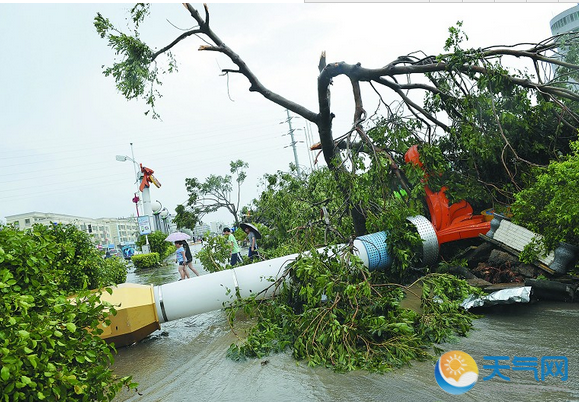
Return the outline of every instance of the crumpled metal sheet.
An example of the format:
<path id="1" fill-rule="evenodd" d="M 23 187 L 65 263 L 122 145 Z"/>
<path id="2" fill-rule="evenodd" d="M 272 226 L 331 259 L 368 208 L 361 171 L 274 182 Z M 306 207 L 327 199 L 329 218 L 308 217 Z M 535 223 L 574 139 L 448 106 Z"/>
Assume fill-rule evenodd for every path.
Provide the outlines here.
<path id="1" fill-rule="evenodd" d="M 471 295 L 462 302 L 461 306 L 467 310 L 473 307 L 490 306 L 500 304 L 527 303 L 530 301 L 532 286 L 522 286 L 524 287 L 510 288 L 496 291 L 488 295 L 482 296 Z"/>

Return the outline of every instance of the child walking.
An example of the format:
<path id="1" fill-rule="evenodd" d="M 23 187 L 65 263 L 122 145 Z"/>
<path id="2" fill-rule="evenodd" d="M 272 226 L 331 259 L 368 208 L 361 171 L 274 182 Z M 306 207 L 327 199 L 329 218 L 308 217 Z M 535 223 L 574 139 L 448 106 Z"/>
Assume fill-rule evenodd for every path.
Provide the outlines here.
<path id="1" fill-rule="evenodd" d="M 194 267 L 192 261 L 193 258 L 191 253 L 190 248 L 186 240 L 181 241 L 185 251 L 186 261 L 185 263 L 188 268 L 191 269 L 196 276 L 200 276 L 198 272 Z"/>
<path id="2" fill-rule="evenodd" d="M 186 278 L 190 278 L 190 277 L 186 269 L 186 257 L 185 250 L 183 246 L 179 241 L 175 241 L 175 246 L 177 247 L 176 252 L 176 260 L 178 264 L 178 270 L 180 275 L 180 279 L 178 280 L 182 280 Z"/>

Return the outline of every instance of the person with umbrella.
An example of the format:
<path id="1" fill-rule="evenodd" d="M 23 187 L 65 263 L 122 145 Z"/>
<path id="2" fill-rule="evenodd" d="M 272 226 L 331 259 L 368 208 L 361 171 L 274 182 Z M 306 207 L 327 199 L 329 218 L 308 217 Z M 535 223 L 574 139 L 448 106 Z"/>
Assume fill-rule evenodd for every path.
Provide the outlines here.
<path id="1" fill-rule="evenodd" d="M 199 277 L 199 273 L 193 268 L 192 257 L 187 240 L 191 238 L 188 234 L 180 232 L 175 232 L 168 235 L 164 240 L 173 242 L 177 248 L 176 253 L 176 258 L 179 268 L 180 280 L 190 277 L 186 268 L 188 266 Z"/>
<path id="2" fill-rule="evenodd" d="M 187 240 L 183 240 L 179 242 L 183 245 L 185 251 L 186 261 L 185 260 L 186 267 L 189 267 L 193 272 L 196 276 L 200 276 L 198 272 L 194 267 L 192 261 L 193 257 L 188 243 Z"/>
<path id="3" fill-rule="evenodd" d="M 248 253 L 248 257 L 251 261 L 255 257 L 259 258 L 259 254 L 257 250 L 258 246 L 256 240 L 262 237 L 261 235 L 256 227 L 251 224 L 247 223 L 241 223 L 240 226 L 247 234 L 247 237 L 249 245 Z"/>
<path id="4" fill-rule="evenodd" d="M 181 242 L 182 241 L 175 241 L 174 243 L 177 248 L 176 251 L 176 257 L 178 265 L 178 270 L 180 275 L 180 279 L 178 280 L 182 280 L 186 278 L 190 278 L 190 277 L 186 269 L 186 257 L 185 250 Z"/>

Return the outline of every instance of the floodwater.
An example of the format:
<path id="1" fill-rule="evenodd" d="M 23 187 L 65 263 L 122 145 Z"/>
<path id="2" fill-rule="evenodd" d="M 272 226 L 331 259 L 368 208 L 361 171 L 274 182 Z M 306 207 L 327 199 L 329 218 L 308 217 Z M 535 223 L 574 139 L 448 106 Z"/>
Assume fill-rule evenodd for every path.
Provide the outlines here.
<path id="1" fill-rule="evenodd" d="M 229 327 L 224 313 L 218 310 L 162 324 L 162 329 L 136 345 L 119 349 L 113 368 L 117 375 L 132 375 L 134 381 L 139 383 L 137 390 L 121 390 L 113 402 L 128 401 L 150 402 L 163 401 L 236 401 L 275 402 L 331 401 L 504 401 L 508 402 L 529 401 L 579 401 L 579 303 L 542 302 L 488 308 L 484 317 L 475 321 L 475 329 L 467 338 L 458 338 L 452 342 L 439 345 L 445 351 L 460 350 L 472 356 L 479 369 L 478 381 L 472 389 L 465 394 L 456 396 L 447 393 L 438 386 L 434 377 L 434 362 L 416 362 L 409 366 L 383 375 L 357 371 L 340 375 L 322 367 L 312 368 L 295 360 L 288 354 L 277 354 L 266 358 L 236 362 L 226 358 L 227 347 L 237 339 Z M 157 285 L 179 279 L 176 264 L 147 272 L 130 272 L 127 282 Z M 567 358 L 567 379 L 563 380 L 559 371 L 541 381 L 541 359 L 545 356 L 557 356 L 560 362 Z M 497 363 L 508 367 L 498 370 L 508 381 L 492 375 L 491 360 L 484 360 L 485 356 L 508 356 L 507 360 Z M 513 365 L 513 357 L 537 360 L 537 381 L 531 364 Z M 195 265 L 201 274 L 207 274 L 199 264 Z"/>

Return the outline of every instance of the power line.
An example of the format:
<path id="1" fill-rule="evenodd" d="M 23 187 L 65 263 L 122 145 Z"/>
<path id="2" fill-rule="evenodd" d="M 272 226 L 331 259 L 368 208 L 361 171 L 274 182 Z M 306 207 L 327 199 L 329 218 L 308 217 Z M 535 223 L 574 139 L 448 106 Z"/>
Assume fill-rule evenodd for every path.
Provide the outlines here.
<path id="1" fill-rule="evenodd" d="M 98 161 L 92 162 L 87 162 L 87 157 L 85 153 L 65 158 L 58 158 L 58 162 L 70 160 L 82 160 L 82 163 L 78 164 L 54 167 L 48 167 L 44 165 L 36 169 L 24 171 L 20 170 L 10 174 L 10 176 L 31 174 L 34 177 L 24 178 L 19 178 L 12 180 L 1 180 L 0 184 L 3 184 L 25 180 L 37 180 L 50 177 L 53 175 L 43 175 L 39 173 L 52 172 L 62 170 L 70 170 L 61 174 L 66 175 L 88 173 L 94 171 L 93 167 L 101 165 L 104 162 L 97 160 L 100 154 L 103 158 L 111 158 L 114 153 L 110 150 L 109 152 L 102 152 L 97 154 L 91 153 L 90 157 Z M 247 137 L 237 138 L 229 142 L 230 145 L 251 144 L 248 148 L 252 151 L 257 152 L 278 149 L 277 146 L 263 146 L 263 138 L 274 138 L 269 132 L 267 134 Z M 147 156 L 147 166 L 152 165 L 148 162 L 153 162 L 158 159 L 157 156 L 168 155 L 174 156 L 173 160 L 179 157 L 189 155 L 196 155 L 199 147 L 193 143 L 189 145 L 184 145 L 179 152 L 171 150 L 162 153 L 157 152 L 151 156 Z M 36 160 L 31 162 L 27 162 L 20 164 L 9 164 L 1 168 L 5 169 L 25 165 L 46 163 L 48 161 L 42 161 Z M 215 158 L 206 153 L 206 157 L 202 160 L 211 160 Z M 259 148 L 253 144 L 262 144 Z M 50 153 L 44 156 L 52 156 Z M 200 160 L 197 156 L 195 161 Z M 90 166 L 90 170 L 85 168 Z"/>
<path id="2" fill-rule="evenodd" d="M 40 184 L 35 184 L 34 188 L 34 192 L 28 193 L 22 193 L 22 188 L 4 189 L 0 200 L 8 200 L 50 194 L 60 194 L 69 192 L 80 188 L 91 187 L 101 188 L 112 183 L 119 183 L 126 182 L 126 178 L 114 179 L 110 179 L 110 175 L 105 174 L 101 171 L 100 173 L 107 177 L 102 180 L 91 180 L 88 184 L 86 178 L 75 180 L 68 180 L 55 183 L 54 180 Z M 276 146 L 259 149 L 254 149 L 244 154 L 251 156 L 272 150 L 280 149 Z M 45 187 L 49 186 L 53 187 L 56 185 L 64 185 L 64 188 L 48 190 L 49 191 L 37 191 L 41 187 Z M 176 162 L 174 163 L 161 165 L 161 169 L 166 169 L 177 166 L 181 166 L 183 162 Z M 78 175 L 79 171 L 75 170 L 70 172 L 64 173 L 66 175 L 71 174 Z M 15 192 L 16 190 L 18 194 L 5 196 L 9 192 Z M 35 176 L 32 180 L 41 181 L 41 177 Z M 209 154 L 206 159 L 200 161 L 211 160 Z M 166 170 L 166 173 L 170 173 L 172 170 Z M 25 188 L 31 188 L 27 184 Z M 154 167 L 159 171 L 159 167 Z M 53 180 L 55 176 L 50 176 Z M 22 179 L 26 181 L 31 179 Z M 69 167 L 64 168 L 69 169 Z"/>
<path id="3" fill-rule="evenodd" d="M 3 166 L 8 167 L 28 165 L 38 163 L 38 158 L 45 156 L 52 156 L 64 153 L 78 153 L 79 155 L 66 158 L 58 158 L 62 160 L 80 158 L 86 157 L 80 153 L 83 151 L 90 151 L 93 156 L 96 149 L 118 150 L 120 143 L 118 139 L 115 144 L 109 144 L 101 146 L 95 146 L 78 148 L 74 147 L 66 149 L 70 144 L 59 144 L 49 147 L 41 146 L 44 152 L 40 152 L 31 154 L 15 155 L 4 157 L 0 157 L 0 161 L 12 159 L 21 159 L 34 158 L 35 160 L 27 162 L 17 163 L 11 163 Z M 159 138 L 151 139 L 142 139 L 139 134 L 139 143 L 142 148 L 151 148 L 158 147 L 159 141 L 168 142 L 175 142 L 179 140 L 192 140 L 192 136 L 198 133 L 189 132 L 173 135 L 164 135 L 161 140 Z M 247 126 L 235 129 L 239 132 L 254 130 L 257 128 L 264 128 L 272 125 L 270 123 L 257 125 Z M 249 140 L 253 138 L 266 138 L 273 134 L 266 134 L 255 136 L 244 136 L 240 141 Z M 202 132 L 205 138 L 208 138 L 207 134 L 224 131 L 222 128 L 215 130 L 205 130 Z M 46 150 L 56 147 L 57 151 L 45 152 Z M 142 147 L 142 143 L 152 143 L 152 145 Z M 203 139 L 203 137 L 194 139 L 197 142 Z M 12 154 L 18 151 L 11 151 Z M 50 144 L 54 144 L 53 139 Z M 39 145 L 35 140 L 35 145 Z"/>

